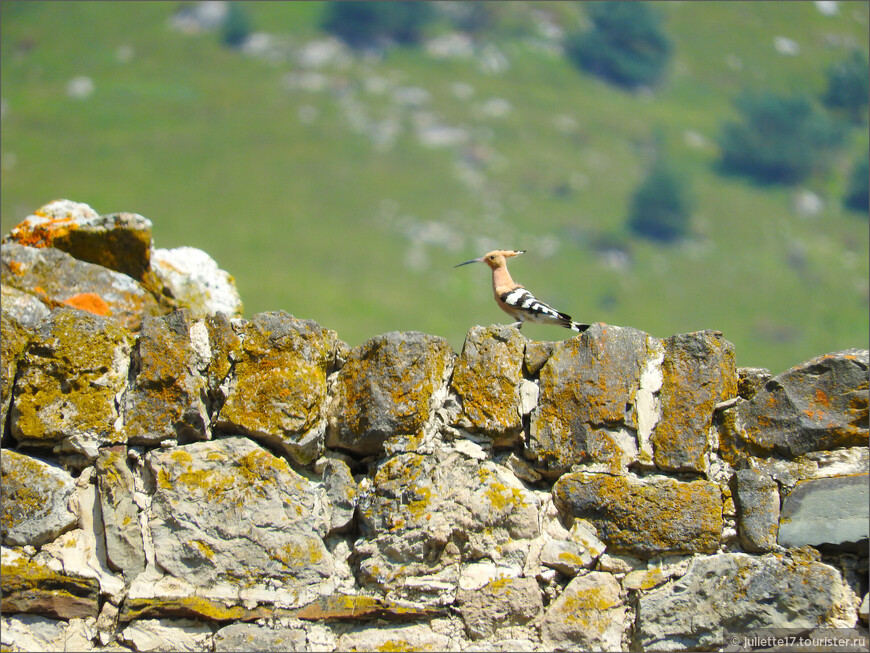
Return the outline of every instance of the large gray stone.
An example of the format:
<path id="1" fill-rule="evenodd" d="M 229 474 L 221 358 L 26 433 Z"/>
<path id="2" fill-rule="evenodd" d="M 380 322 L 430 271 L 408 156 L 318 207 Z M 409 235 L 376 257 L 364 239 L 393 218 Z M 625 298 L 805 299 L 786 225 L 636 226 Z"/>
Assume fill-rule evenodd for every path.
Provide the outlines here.
<path id="1" fill-rule="evenodd" d="M 41 248 L 52 247 L 68 253 L 78 259 L 125 274 L 139 281 L 143 280 L 149 267 L 152 242 L 152 222 L 140 215 L 129 213 L 119 213 L 101 216 L 87 204 L 66 200 L 56 200 L 41 207 L 13 228 L 3 241 Z"/>
<path id="2" fill-rule="evenodd" d="M 209 432 L 209 418 L 206 405 L 206 383 L 196 368 L 196 356 L 190 341 L 190 316 L 186 309 L 158 318 L 145 316 L 137 343 L 133 351 L 131 369 L 131 386 L 124 397 L 124 428 L 127 439 L 131 444 L 157 444 L 165 440 L 204 440 Z"/>
<path id="3" fill-rule="evenodd" d="M 430 576 L 458 563 L 473 561 L 492 556 L 504 557 L 515 556 L 524 562 L 529 546 L 528 542 L 539 534 L 538 512 L 540 500 L 508 470 L 489 461 L 480 464 L 457 453 L 439 453 L 429 456 L 406 452 L 382 462 L 376 471 L 371 492 L 360 501 L 359 512 L 363 535 L 354 545 L 355 556 L 359 561 L 359 576 L 363 583 L 390 589 L 401 588 L 409 577 Z"/>
<path id="4" fill-rule="evenodd" d="M 522 417 L 520 409 L 520 384 L 523 379 L 522 369 L 525 338 L 514 327 L 498 325 L 485 328 L 477 326 L 471 328 L 466 337 L 462 352 L 456 362 L 451 384 L 461 402 L 462 410 L 458 419 L 458 425 L 470 430 L 484 433 L 497 440 L 497 445 L 518 442 L 522 427 Z"/>
<path id="5" fill-rule="evenodd" d="M 778 537 L 779 544 L 786 547 L 796 547 L 806 545 L 845 545 L 867 540 L 870 535 L 870 519 L 868 515 L 868 474 L 805 480 L 798 483 L 792 492 L 787 495 L 783 504 Z"/>
<path id="6" fill-rule="evenodd" d="M 744 469 L 736 471 L 736 494 L 739 522 L 738 531 L 741 543 L 747 551 L 760 552 L 773 550 L 776 546 L 780 512 L 780 499 L 778 483 L 768 474 L 758 469 Z"/>
<path id="7" fill-rule="evenodd" d="M 133 474 L 127 464 L 127 447 L 123 446 L 101 448 L 96 465 L 100 494 L 100 501 L 105 532 L 107 562 L 114 568 L 122 571 L 128 582 L 145 569 L 145 555 L 142 531 L 139 519 L 139 509 L 134 499 L 135 483 Z"/>
<path id="8" fill-rule="evenodd" d="M 124 437 L 119 425 L 118 397 L 126 387 L 133 336 L 129 331 L 106 318 L 70 308 L 62 308 L 54 311 L 42 322 L 19 363 L 15 394 L 10 411 L 12 434 L 20 445 L 47 447 L 56 446 L 61 451 L 83 457 L 82 467 L 95 460 L 98 446 L 122 442 Z"/>
<path id="9" fill-rule="evenodd" d="M 129 276 L 97 265 L 79 260 L 68 254 L 52 247 L 40 248 L 29 247 L 15 243 L 5 243 L 0 246 L 2 253 L 2 283 L 35 295 L 50 307 L 66 305 L 113 320 L 125 327 L 135 331 L 139 328 L 143 315 L 158 315 L 164 312 L 153 295 L 140 283 Z"/>
<path id="10" fill-rule="evenodd" d="M 642 373 L 657 341 L 644 332 L 632 328 L 595 324 L 580 336 L 563 341 L 557 345 L 540 371 L 540 395 L 537 407 L 532 411 L 528 452 L 542 470 L 556 475 L 570 468 L 572 464 L 590 462 L 606 463 L 617 469 L 625 467 L 628 453 L 621 446 L 616 433 L 621 430 L 637 431 L 637 394 Z"/>
<path id="11" fill-rule="evenodd" d="M 305 630 L 301 628 L 271 627 L 250 623 L 235 623 L 224 627 L 217 631 L 214 637 L 214 649 L 216 653 L 243 652 L 255 651 L 262 652 L 286 652 L 307 651 L 307 639 Z"/>
<path id="12" fill-rule="evenodd" d="M 224 439 L 153 451 L 146 456 L 147 465 L 155 480 L 150 523 L 157 563 L 171 574 L 198 586 L 207 586 L 218 581 L 245 586 L 267 578 L 292 585 L 317 583 L 333 573 L 333 561 L 316 528 L 322 519 L 315 512 L 315 493 L 307 482 L 290 468 L 288 464 L 246 438 L 232 437 Z"/>
<path id="13" fill-rule="evenodd" d="M 622 553 L 645 558 L 665 554 L 696 553 L 709 553 L 718 549 L 722 528 L 722 497 L 718 485 L 702 480 L 685 482 L 663 477 L 640 479 L 624 476 L 579 472 L 563 475 L 553 487 L 554 504 L 560 511 L 573 517 L 588 520 L 597 528 L 599 537 L 608 547 L 609 553 Z"/>
<path id="14" fill-rule="evenodd" d="M 456 605 L 465 625 L 466 631 L 472 639 L 490 638 L 505 626 L 524 625 L 538 616 L 543 610 L 542 594 L 537 582 L 530 578 L 512 578 L 508 577 L 495 580 L 478 589 L 457 591 Z"/>
<path id="15" fill-rule="evenodd" d="M 434 400 L 436 391 L 442 387 L 455 355 L 446 339 L 417 332 L 397 332 L 393 331 L 373 338 L 350 351 L 346 362 L 339 372 L 336 384 L 336 396 L 332 403 L 329 421 L 328 446 L 364 455 L 383 453 L 385 441 L 396 436 L 402 436 L 408 439 L 411 449 L 423 439 L 425 427 L 436 407 Z"/>
<path id="16" fill-rule="evenodd" d="M 621 597 L 619 584 L 610 573 L 594 571 L 572 580 L 556 600 L 549 606 L 541 623 L 542 642 L 553 650 L 577 650 L 622 651 L 622 632 L 628 628 L 626 617 L 628 610 Z"/>
<path id="17" fill-rule="evenodd" d="M 773 553 L 758 557 L 734 552 L 694 558 L 684 576 L 675 582 L 641 596 L 638 605 L 636 639 L 642 651 L 710 650 L 725 645 L 723 631 L 747 633 L 763 628 L 804 628 L 852 626 L 856 618 L 851 592 L 836 569 L 801 555 L 789 559 Z"/>
<path id="18" fill-rule="evenodd" d="M 4 449 L 0 457 L 2 504 L 2 534 L 3 544 L 9 546 L 20 546 L 29 545 L 37 547 L 53 540 L 59 535 L 75 526 L 78 517 L 69 510 L 69 502 L 75 491 L 75 482 L 70 474 L 57 467 L 14 451 Z"/>
<path id="19" fill-rule="evenodd" d="M 217 429 L 230 433 L 244 433 L 281 450 L 293 460 L 303 466 L 314 462 L 323 451 L 326 425 L 327 378 L 333 364 L 338 341 L 335 333 L 310 320 L 300 320 L 282 311 L 255 314 L 249 321 L 239 323 L 236 328 L 241 343 L 235 353 L 233 372 L 222 391 L 226 398 L 214 424 Z M 212 320 L 216 326 L 220 321 Z"/>
<path id="20" fill-rule="evenodd" d="M 673 336 L 664 341 L 665 355 L 662 364 L 663 381 L 660 396 L 662 415 L 652 435 L 655 465 L 663 470 L 703 472 L 709 448 L 708 432 L 711 427 L 715 404 L 737 395 L 737 376 L 733 346 L 719 331 L 704 331 Z"/>
<path id="21" fill-rule="evenodd" d="M 811 452 L 854 446 L 868 446 L 868 350 L 853 349 L 819 356 L 770 379 L 748 402 L 739 403 L 735 445 L 754 455 L 793 458 Z"/>

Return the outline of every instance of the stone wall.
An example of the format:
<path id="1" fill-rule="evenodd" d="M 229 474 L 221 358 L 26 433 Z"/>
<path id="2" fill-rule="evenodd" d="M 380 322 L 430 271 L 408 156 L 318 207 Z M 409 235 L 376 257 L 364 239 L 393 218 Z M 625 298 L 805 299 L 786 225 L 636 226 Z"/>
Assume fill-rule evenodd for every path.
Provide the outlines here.
<path id="1" fill-rule="evenodd" d="M 471 327 L 459 355 L 442 338 L 415 332 L 382 334 L 353 349 L 316 322 L 273 311 L 244 319 L 232 279 L 199 250 L 155 250 L 148 220 L 134 214 L 98 215 L 88 206 L 60 200 L 38 210 L 4 238 L 2 246 L 2 650 L 384 651 L 713 650 L 727 646 L 726 634 L 768 627 L 819 628 L 867 625 L 868 351 L 860 349 L 824 354 L 775 377 L 765 370 L 735 367 L 734 348 L 718 331 L 705 331 L 659 339 L 633 328 L 600 324 L 563 342 L 533 342 L 509 326 Z"/>

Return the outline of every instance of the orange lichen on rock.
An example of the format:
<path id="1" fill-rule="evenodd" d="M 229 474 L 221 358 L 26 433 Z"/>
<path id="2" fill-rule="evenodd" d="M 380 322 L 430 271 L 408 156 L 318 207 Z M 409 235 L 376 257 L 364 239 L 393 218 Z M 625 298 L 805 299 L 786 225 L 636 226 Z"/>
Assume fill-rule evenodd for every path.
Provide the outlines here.
<path id="1" fill-rule="evenodd" d="M 38 248 L 52 247 L 56 239 L 67 236 L 69 232 L 77 227 L 71 215 L 59 218 L 52 218 L 44 213 L 37 211 L 35 215 L 42 218 L 50 218 L 46 221 L 36 224 L 32 221 L 26 220 L 13 229 L 10 235 L 15 242 L 27 246 Z"/>
<path id="2" fill-rule="evenodd" d="M 101 316 L 107 316 L 111 314 L 110 306 L 98 295 L 90 292 L 85 292 L 73 296 L 63 301 L 63 303 L 72 307 L 80 309 Z"/>

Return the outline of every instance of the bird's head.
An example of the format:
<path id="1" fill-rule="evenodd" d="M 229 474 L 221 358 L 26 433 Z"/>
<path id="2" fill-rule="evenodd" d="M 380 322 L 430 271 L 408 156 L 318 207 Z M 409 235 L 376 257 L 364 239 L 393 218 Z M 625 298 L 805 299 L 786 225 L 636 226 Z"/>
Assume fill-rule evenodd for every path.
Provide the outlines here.
<path id="1" fill-rule="evenodd" d="M 454 267 L 458 267 L 476 262 L 485 262 L 490 268 L 495 269 L 506 265 L 506 259 L 523 254 L 527 250 L 494 250 L 482 256 L 459 264 Z"/>

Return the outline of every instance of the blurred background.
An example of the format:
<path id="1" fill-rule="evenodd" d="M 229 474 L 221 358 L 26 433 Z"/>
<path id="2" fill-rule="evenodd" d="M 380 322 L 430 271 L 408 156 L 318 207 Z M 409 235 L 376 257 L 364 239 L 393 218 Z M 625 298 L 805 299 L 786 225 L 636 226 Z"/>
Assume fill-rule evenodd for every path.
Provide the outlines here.
<path id="1" fill-rule="evenodd" d="M 352 347 L 387 330 L 417 330 L 446 337 L 458 352 L 471 325 L 510 322 L 492 301 L 488 269 L 452 266 L 494 248 L 527 249 L 528 254 L 511 262 L 513 276 L 544 300 L 580 320 L 636 327 L 659 337 L 712 327 L 735 344 L 738 365 L 768 367 L 774 374 L 822 353 L 868 343 L 868 2 L 5 2 L 0 8 L 2 233 L 53 198 L 85 202 L 102 214 L 128 210 L 152 219 L 155 247 L 193 246 L 207 251 L 237 282 L 247 315 L 279 308 L 332 329 Z M 530 324 L 522 331 L 532 339 L 562 339 L 573 332 Z"/>

